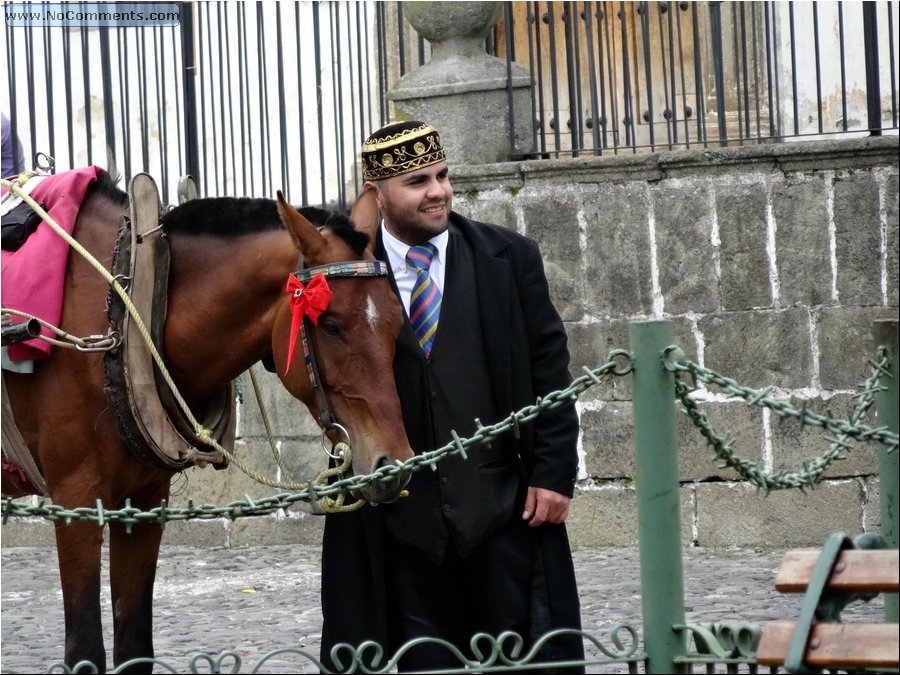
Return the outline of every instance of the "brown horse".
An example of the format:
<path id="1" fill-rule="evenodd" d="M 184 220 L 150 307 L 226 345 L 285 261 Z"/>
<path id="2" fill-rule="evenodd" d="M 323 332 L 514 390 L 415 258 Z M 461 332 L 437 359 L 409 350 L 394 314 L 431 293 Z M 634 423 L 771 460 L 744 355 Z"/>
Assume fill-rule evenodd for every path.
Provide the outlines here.
<path id="1" fill-rule="evenodd" d="M 319 230 L 295 209 L 271 200 L 223 198 L 193 200 L 170 211 L 160 220 L 172 250 L 162 354 L 177 387 L 192 410 L 256 362 L 272 354 L 286 386 L 319 420 L 320 410 L 304 366 L 302 350 L 285 377 L 287 346 L 292 337 L 287 279 L 301 262 L 306 266 L 371 258 L 371 243 L 344 218 Z M 47 483 L 52 502 L 66 508 L 94 507 L 98 498 L 106 508 L 122 508 L 127 498 L 135 508 L 151 509 L 167 498 L 173 472 L 139 461 L 123 442 L 105 389 L 103 354 L 55 348 L 48 359 L 36 362 L 33 374 L 4 374 L 16 422 Z M 402 323 L 402 310 L 385 277 L 328 281 L 334 295 L 315 326 L 308 324 L 309 339 L 315 348 L 325 401 L 352 441 L 354 472 L 366 474 L 384 463 L 412 457 L 402 422 L 392 368 L 394 344 Z M 109 522 L 110 581 L 114 622 L 114 664 L 152 656 L 152 595 L 162 530 L 158 524 L 138 524 L 130 534 L 120 522 Z M 87 659 L 105 671 L 106 658 L 101 629 L 100 584 L 102 528 L 95 523 L 77 522 L 55 526 L 65 613 L 65 661 L 70 666 Z M 106 333 L 108 282 L 80 256 L 72 252 L 67 263 L 61 328 L 77 337 Z M 99 260 L 109 266 L 117 234 L 128 208 L 127 198 L 106 175 L 90 187 L 78 215 L 73 236 Z M 395 500 L 406 480 L 403 476 L 376 482 L 361 492 L 365 499 L 375 503 Z M 4 480 L 3 492 L 17 497 Z M 329 430 L 333 442 L 343 435 Z"/>

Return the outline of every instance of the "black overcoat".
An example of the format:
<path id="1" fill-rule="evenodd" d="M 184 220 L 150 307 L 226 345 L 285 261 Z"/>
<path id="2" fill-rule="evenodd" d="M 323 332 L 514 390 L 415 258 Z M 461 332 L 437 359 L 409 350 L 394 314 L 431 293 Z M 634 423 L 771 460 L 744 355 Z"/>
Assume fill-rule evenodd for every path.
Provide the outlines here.
<path id="1" fill-rule="evenodd" d="M 539 249 L 534 242 L 504 227 L 473 221 L 452 212 L 450 220 L 451 229 L 464 237 L 472 252 L 480 323 L 495 409 L 501 417 L 535 402 L 536 397 L 567 387 L 571 380 L 566 335 L 561 319 L 552 304 Z M 387 620 L 383 547 L 390 544 L 385 515 L 392 507 L 367 507 L 353 513 L 327 515 L 323 547 L 322 593 L 324 620 L 322 642 L 323 660 L 336 642 L 357 644 L 369 639 L 394 649 Z M 578 417 L 573 403 L 522 425 L 518 441 L 509 433 L 483 457 L 471 452 L 468 461 L 474 466 L 497 461 L 498 448 L 513 448 L 522 485 L 518 490 L 484 489 L 492 484 L 479 482 L 477 470 L 472 472 L 471 489 L 454 509 L 455 529 L 471 535 L 468 540 L 473 547 L 512 514 L 522 513 L 525 485 L 550 489 L 569 496 L 573 494 L 577 468 Z M 565 525 L 543 525 L 534 529 L 535 582 L 533 587 L 532 638 L 558 627 L 580 628 L 580 610 Z M 418 401 L 422 392 L 409 390 L 409 378 L 397 371 L 400 399 Z M 421 433 L 415 420 L 405 422 L 412 447 L 418 452 L 434 449 L 421 446 Z M 406 528 L 413 537 L 420 532 L 425 546 L 435 536 L 432 527 Z M 375 257 L 387 259 L 379 236 Z M 409 339 L 412 333 L 407 322 L 400 340 Z M 405 509 L 415 506 L 411 498 Z"/>

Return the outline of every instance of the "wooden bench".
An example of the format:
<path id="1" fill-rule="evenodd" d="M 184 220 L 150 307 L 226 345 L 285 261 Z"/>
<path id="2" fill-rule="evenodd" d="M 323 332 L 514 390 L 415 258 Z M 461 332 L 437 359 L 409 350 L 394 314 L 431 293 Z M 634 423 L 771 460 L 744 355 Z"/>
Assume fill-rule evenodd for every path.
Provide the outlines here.
<path id="1" fill-rule="evenodd" d="M 784 666 L 787 672 L 809 672 L 809 668 L 900 668 L 900 631 L 897 623 L 840 623 L 840 613 L 848 603 L 858 599 L 867 600 L 880 593 L 898 593 L 900 571 L 898 551 L 879 547 L 886 545 L 880 535 L 864 535 L 855 542 L 845 535 L 837 534 L 829 538 L 822 550 L 789 551 L 785 556 L 776 578 L 776 589 L 781 592 L 805 594 L 799 618 L 795 623 L 779 622 L 764 625 L 756 656 L 759 665 Z"/>

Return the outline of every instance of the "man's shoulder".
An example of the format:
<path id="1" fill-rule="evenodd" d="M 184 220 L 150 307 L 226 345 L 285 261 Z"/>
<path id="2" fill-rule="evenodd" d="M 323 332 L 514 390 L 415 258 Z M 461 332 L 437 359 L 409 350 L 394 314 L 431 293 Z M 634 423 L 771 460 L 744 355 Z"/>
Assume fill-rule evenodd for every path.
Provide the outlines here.
<path id="1" fill-rule="evenodd" d="M 456 212 L 451 212 L 450 220 L 472 244 L 494 255 L 498 254 L 505 249 L 511 248 L 515 250 L 537 246 L 531 239 L 507 227 L 492 223 L 483 222 L 464 217 Z"/>

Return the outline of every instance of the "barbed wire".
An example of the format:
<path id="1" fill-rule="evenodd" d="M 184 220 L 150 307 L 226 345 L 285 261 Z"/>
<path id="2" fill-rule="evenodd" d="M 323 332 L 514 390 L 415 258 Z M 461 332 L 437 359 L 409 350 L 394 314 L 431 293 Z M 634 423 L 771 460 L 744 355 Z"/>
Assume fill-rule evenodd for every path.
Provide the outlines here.
<path id="1" fill-rule="evenodd" d="M 873 404 L 877 393 L 883 390 L 878 378 L 889 374 L 890 359 L 887 349 L 880 348 L 878 361 L 869 361 L 871 373 L 853 399 L 858 401 L 846 420 L 808 410 L 805 404 L 798 409 L 788 400 L 770 398 L 771 388 L 760 391 L 739 385 L 736 381 L 687 360 L 679 347 L 671 346 L 663 352 L 663 365 L 675 374 L 675 393 L 686 413 L 713 449 L 716 457 L 750 483 L 766 491 L 793 488 L 812 488 L 820 481 L 826 469 L 835 461 L 847 458 L 852 447 L 848 440 L 883 443 L 891 453 L 898 448 L 898 435 L 884 427 L 872 427 L 859 422 Z M 633 371 L 634 356 L 626 350 L 618 349 L 610 352 L 606 363 L 594 369 L 583 368 L 583 374 L 564 389 L 553 392 L 496 423 L 486 426 L 476 419 L 477 431 L 465 440 L 452 431 L 453 440 L 442 447 L 381 468 L 369 474 L 341 477 L 349 466 L 348 460 L 303 485 L 301 489 L 256 499 L 249 497 L 220 506 L 204 504 L 196 507 L 190 499 L 186 507 L 171 507 L 163 500 L 157 508 L 142 510 L 132 506 L 128 499 L 122 509 L 106 509 L 98 499 L 96 508 L 84 507 L 69 509 L 50 503 L 28 505 L 5 499 L 2 506 L 2 523 L 13 517 L 40 517 L 56 522 L 123 522 L 129 532 L 135 524 L 152 522 L 164 526 L 167 522 L 196 519 L 204 520 L 265 515 L 289 508 L 299 502 L 307 502 L 322 510 L 352 510 L 365 504 L 361 501 L 345 504 L 346 497 L 377 481 L 393 481 L 398 475 L 418 471 L 426 467 L 436 471 L 438 462 L 450 455 L 467 456 L 467 449 L 477 445 L 488 445 L 501 435 L 511 432 L 518 438 L 522 427 L 542 414 L 572 403 L 582 392 L 612 376 L 625 376 Z M 716 386 L 729 395 L 743 398 L 748 404 L 768 408 L 781 418 L 794 417 L 803 425 L 819 426 L 835 435 L 823 456 L 805 461 L 801 471 L 794 472 L 784 469 L 767 473 L 759 460 L 747 460 L 734 455 L 730 433 L 719 437 L 691 394 L 697 390 L 697 381 Z M 678 374 L 689 373 L 693 381 L 693 389 Z M 321 479 L 326 475 L 337 479 L 329 483 Z"/>
<path id="2" fill-rule="evenodd" d="M 673 344 L 664 351 L 664 366 L 676 374 L 675 380 L 676 394 L 688 416 L 714 450 L 716 457 L 750 483 L 766 491 L 793 488 L 812 488 L 821 480 L 827 468 L 835 461 L 846 459 L 853 447 L 848 441 L 878 442 L 887 446 L 889 452 L 897 451 L 898 435 L 885 427 L 874 428 L 859 422 L 874 403 L 876 394 L 885 388 L 878 383 L 881 376 L 889 376 L 890 357 L 887 348 L 879 347 L 879 361 L 868 360 L 872 371 L 854 398 L 857 402 L 847 419 L 839 419 L 808 410 L 805 404 L 800 408 L 793 406 L 790 400 L 770 398 L 771 389 L 757 390 L 741 386 L 734 380 L 687 360 L 682 350 Z M 765 471 L 760 461 L 743 459 L 736 456 L 732 449 L 733 441 L 729 434 L 718 436 L 707 418 L 690 394 L 697 389 L 697 380 L 719 387 L 726 394 L 743 398 L 748 404 L 768 408 L 781 418 L 794 417 L 803 425 L 819 426 L 834 434 L 826 451 L 819 457 L 804 461 L 802 470 L 795 472 L 784 469 L 771 473 Z M 693 389 L 679 377 L 677 373 L 689 373 L 693 380 Z"/>
<path id="3" fill-rule="evenodd" d="M 343 504 L 345 497 L 376 481 L 391 481 L 399 474 L 421 470 L 426 467 L 436 470 L 438 461 L 449 455 L 467 456 L 467 449 L 477 445 L 487 445 L 503 434 L 511 432 L 518 438 L 522 427 L 542 414 L 572 403 L 585 391 L 610 376 L 624 376 L 631 372 L 633 365 L 632 355 L 625 350 L 614 350 L 609 353 L 607 362 L 595 369 L 583 368 L 584 373 L 564 389 L 553 392 L 496 423 L 486 426 L 476 420 L 477 430 L 471 437 L 463 439 L 452 431 L 453 440 L 440 448 L 414 456 L 405 461 L 382 467 L 369 474 L 349 476 L 325 485 L 310 480 L 300 491 L 282 492 L 256 500 L 249 496 L 222 506 L 206 505 L 195 506 L 190 499 L 187 507 L 170 507 L 165 500 L 157 507 L 145 511 L 132 506 L 127 498 L 123 509 L 108 509 L 98 500 L 95 508 L 83 507 L 68 509 L 58 505 L 41 502 L 36 505 L 21 504 L 8 498 L 2 504 L 2 522 L 6 523 L 10 517 L 41 517 L 54 522 L 96 522 L 101 525 L 110 522 L 122 522 L 128 532 L 138 523 L 156 523 L 163 526 L 168 522 L 193 519 L 204 520 L 227 518 L 234 520 L 241 517 L 271 514 L 300 502 L 322 505 L 329 499 Z M 343 510 L 353 509 L 353 504 L 344 506 Z"/>

